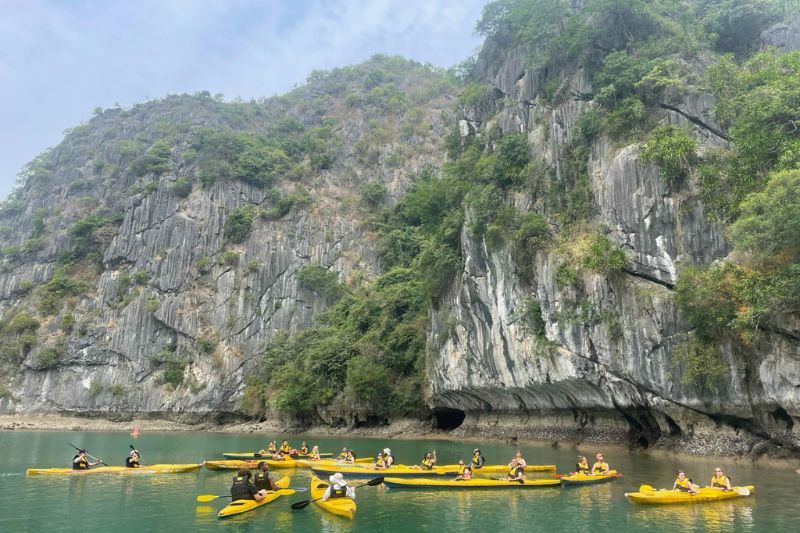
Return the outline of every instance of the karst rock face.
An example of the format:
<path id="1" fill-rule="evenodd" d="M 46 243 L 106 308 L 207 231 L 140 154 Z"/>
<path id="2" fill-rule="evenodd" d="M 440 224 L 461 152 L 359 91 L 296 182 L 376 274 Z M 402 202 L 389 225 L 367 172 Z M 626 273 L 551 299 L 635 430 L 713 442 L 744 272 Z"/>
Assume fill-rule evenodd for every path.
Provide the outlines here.
<path id="1" fill-rule="evenodd" d="M 477 59 L 476 74 L 493 88 L 477 105 L 458 105 L 454 89 L 421 91 L 413 112 L 393 113 L 346 98 L 351 89 L 332 91 L 312 82 L 285 97 L 252 104 L 224 104 L 208 95 L 172 97 L 126 109 L 108 109 L 76 129 L 38 162 L 46 167 L 0 215 L 4 259 L 0 280 L 0 306 L 6 337 L 0 395 L 0 412 L 98 413 L 116 419 L 144 415 L 196 422 L 240 416 L 247 377 L 273 334 L 306 329 L 331 302 L 298 281 L 297 272 L 309 263 L 337 273 L 341 281 L 374 277 L 381 272 L 374 233 L 357 192 L 370 181 L 384 186 L 389 206 L 400 200 L 422 168 L 440 168 L 446 159 L 442 139 L 456 127 L 462 136 L 482 136 L 491 130 L 526 134 L 533 158 L 553 167 L 555 179 L 561 179 L 560 164 L 593 91 L 590 77 L 579 65 L 565 65 L 558 76 L 561 99 L 551 104 L 540 97 L 543 74 L 527 67 L 523 50 L 488 41 Z M 675 300 L 674 286 L 682 265 L 708 265 L 730 254 L 723 229 L 707 217 L 693 181 L 672 188 L 639 154 L 639 144 L 621 144 L 599 135 L 591 141 L 586 162 L 593 210 L 590 226 L 624 249 L 629 266 L 612 274 L 583 272 L 570 284 L 559 282 L 557 251 L 545 248 L 537 252 L 523 274 L 509 246 L 490 246 L 467 229 L 472 215 L 468 207 L 460 239 L 463 267 L 430 307 L 424 398 L 443 427 L 456 426 L 455 434 L 503 437 L 540 437 L 563 441 L 604 440 L 679 446 L 688 452 L 751 453 L 773 446 L 800 447 L 795 421 L 800 414 L 800 326 L 791 318 L 764 333 L 745 352 L 732 345 L 719 347 L 726 372 L 712 387 L 683 383 L 674 350 L 693 335 Z M 329 163 L 286 173 L 269 189 L 229 177 L 203 182 L 193 141 L 202 129 L 262 133 L 289 115 L 301 129 L 328 127 Z M 714 97 L 700 88 L 662 97 L 658 121 L 689 129 L 703 152 L 730 143 L 714 116 Z M 138 158 L 163 137 L 171 140 L 168 160 L 158 173 L 137 173 L 121 145 L 130 140 L 139 144 Z M 75 223 L 91 219 L 92 258 L 64 263 L 63 257 L 77 239 Z M 765 45 L 797 50 L 797 23 L 773 27 L 761 36 Z M 234 243 L 227 234 L 231 213 L 243 207 L 254 213 L 251 229 Z M 521 316 L 533 301 L 540 315 L 541 330 L 534 335 Z M 304 199 L 277 214 L 275 194 Z M 173 362 L 180 361 L 181 379 L 172 384 L 164 378 Z M 408 93 L 421 83 L 418 75 L 394 83 Z M 537 199 L 518 194 L 517 208 L 532 209 Z M 52 285 L 66 274 L 81 287 Z M 701 73 L 708 62 L 699 56 L 688 65 Z M 177 193 L 180 181 L 192 184 L 188 192 Z M 36 320 L 36 328 L 19 318 L 23 313 Z"/>
<path id="2" fill-rule="evenodd" d="M 722 228 L 710 221 L 697 197 L 696 182 L 672 191 L 654 166 L 642 163 L 636 144 L 622 146 L 601 138 L 593 140 L 587 165 L 596 213 L 590 224 L 624 249 L 630 265 L 614 275 L 584 273 L 577 284 L 565 286 L 557 281 L 558 257 L 551 251 L 538 251 L 524 282 L 508 249 L 492 247 L 462 231 L 465 266 L 432 312 L 428 365 L 430 403 L 447 419 L 464 420 L 455 433 L 467 435 L 528 436 L 568 441 L 613 439 L 643 445 L 656 443 L 699 452 L 743 453 L 765 449 L 771 443 L 795 449 L 800 444 L 794 423 L 800 411 L 800 331 L 796 323 L 764 333 L 747 352 L 728 345 L 720 347 L 726 371 L 713 388 L 684 384 L 673 351 L 691 335 L 691 327 L 681 317 L 675 301 L 674 285 L 681 265 L 708 265 L 730 253 Z M 525 67 L 523 50 L 509 50 L 500 63 L 477 60 L 484 79 L 494 87 L 493 98 L 475 107 L 460 109 L 461 132 L 479 135 L 493 127 L 526 134 L 537 157 L 556 166 L 587 103 L 584 95 L 593 93 L 590 81 L 581 69 L 565 69 L 560 82 L 568 97 L 553 107 L 535 97 L 538 75 Z M 689 128 L 703 152 L 728 142 L 713 113 L 714 95 L 697 90 L 661 101 L 660 122 Z M 543 335 L 532 335 L 520 317 L 529 302 L 536 302 L 541 312 Z M 765 32 L 771 44 L 792 48 L 792 25 Z"/>

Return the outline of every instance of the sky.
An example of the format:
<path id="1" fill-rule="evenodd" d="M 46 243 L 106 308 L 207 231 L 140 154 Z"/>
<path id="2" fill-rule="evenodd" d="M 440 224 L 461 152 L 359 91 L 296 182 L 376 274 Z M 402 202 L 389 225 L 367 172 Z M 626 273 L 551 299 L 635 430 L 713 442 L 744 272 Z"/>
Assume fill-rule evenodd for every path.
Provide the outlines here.
<path id="1" fill-rule="evenodd" d="M 0 198 L 7 196 L 23 166 L 43 150 L 60 142 L 64 130 L 89 120 L 95 107 L 127 106 L 169 94 L 192 93 L 203 90 L 224 94 L 227 101 L 239 97 L 247 99 L 283 93 L 304 82 L 309 73 L 361 62 L 377 53 L 394 54 L 443 67 L 451 67 L 473 54 L 481 44 L 473 29 L 487 0 L 19 0 L 0 0 Z"/>

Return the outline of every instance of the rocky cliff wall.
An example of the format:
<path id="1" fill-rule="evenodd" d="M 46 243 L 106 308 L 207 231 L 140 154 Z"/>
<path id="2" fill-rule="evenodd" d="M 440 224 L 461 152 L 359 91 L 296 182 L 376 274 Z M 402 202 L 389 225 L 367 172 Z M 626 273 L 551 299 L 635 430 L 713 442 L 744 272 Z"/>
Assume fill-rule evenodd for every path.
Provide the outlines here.
<path id="1" fill-rule="evenodd" d="M 800 330 L 765 331 L 758 343 L 746 351 L 728 345 L 720 348 L 725 373 L 712 388 L 684 383 L 676 351 L 693 333 L 678 311 L 673 288 L 679 270 L 686 265 L 713 263 L 729 252 L 722 229 L 707 218 L 693 181 L 674 191 L 661 177 L 657 167 L 643 163 L 637 144 L 621 145 L 601 136 L 593 141 L 586 166 L 596 210 L 589 227 L 604 234 L 625 251 L 629 266 L 611 275 L 583 272 L 576 284 L 560 284 L 557 271 L 563 261 L 556 247 L 538 252 L 524 282 L 507 246 L 497 250 L 463 232 L 461 238 L 465 265 L 433 312 L 428 366 L 430 403 L 442 413 L 464 412 L 465 420 L 454 432 L 507 437 L 535 437 L 569 441 L 617 440 L 645 446 L 668 446 L 704 453 L 755 453 L 772 447 L 800 449 L 800 435 L 795 424 L 800 413 Z M 462 132 L 480 135 L 495 125 L 505 132 L 525 132 L 537 158 L 558 168 L 558 163 L 593 90 L 589 78 L 581 69 L 564 72 L 560 82 L 568 97 L 553 107 L 536 96 L 539 75 L 526 69 L 522 50 L 511 50 L 500 64 L 478 64 L 481 76 L 493 86 L 495 99 L 483 109 L 462 109 Z M 713 117 L 714 97 L 698 88 L 680 96 L 667 98 L 659 104 L 659 123 L 688 127 L 703 151 L 728 144 L 726 136 Z M 535 335 L 521 318 L 533 302 L 540 310 L 544 329 Z M 523 205 L 532 205 L 536 199 L 520 199 Z M 693 68 L 703 68 L 700 59 Z"/>

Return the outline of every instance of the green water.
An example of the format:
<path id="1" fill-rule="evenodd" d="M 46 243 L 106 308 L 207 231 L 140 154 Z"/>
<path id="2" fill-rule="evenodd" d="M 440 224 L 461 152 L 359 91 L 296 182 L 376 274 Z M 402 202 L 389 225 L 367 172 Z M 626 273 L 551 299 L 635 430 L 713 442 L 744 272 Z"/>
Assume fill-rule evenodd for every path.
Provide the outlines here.
<path id="1" fill-rule="evenodd" d="M 756 497 L 726 502 L 688 506 L 647 507 L 630 504 L 623 496 L 645 482 L 660 487 L 672 484 L 675 470 L 680 467 L 705 484 L 718 460 L 637 454 L 608 449 L 606 460 L 626 475 L 610 483 L 579 488 L 482 491 L 415 491 L 365 487 L 357 491 L 358 513 L 353 522 L 327 514 L 313 504 L 301 511 L 291 511 L 290 503 L 309 497 L 305 494 L 284 497 L 257 510 L 222 521 L 215 516 L 226 500 L 198 505 L 194 496 L 206 493 L 227 494 L 232 473 L 205 471 L 187 474 L 142 476 L 99 475 L 93 476 L 25 477 L 26 467 L 67 467 L 73 455 L 70 442 L 111 463 L 120 465 L 133 441 L 148 463 L 186 463 L 221 457 L 221 452 L 252 451 L 278 435 L 263 436 L 195 433 L 151 433 L 134 440 L 126 433 L 0 432 L 0 532 L 42 531 L 125 532 L 158 531 L 300 531 L 416 532 L 425 531 L 617 531 L 688 531 L 692 530 L 757 531 L 795 530 L 800 509 L 797 491 L 800 477 L 790 468 L 720 461 L 736 484 L 756 484 Z M 436 448 L 441 463 L 469 457 L 476 442 L 462 441 L 339 439 L 292 437 L 290 442 L 299 444 L 301 438 L 328 451 L 351 445 L 362 457 L 388 445 L 401 463 L 413 464 L 424 451 Z M 594 456 L 595 446 L 563 450 L 531 445 L 521 448 L 530 464 L 557 464 L 561 473 L 573 467 L 576 453 Z M 481 443 L 480 447 L 490 463 L 506 462 L 515 449 L 512 445 Z M 309 471 L 288 469 L 292 487 L 308 487 Z"/>

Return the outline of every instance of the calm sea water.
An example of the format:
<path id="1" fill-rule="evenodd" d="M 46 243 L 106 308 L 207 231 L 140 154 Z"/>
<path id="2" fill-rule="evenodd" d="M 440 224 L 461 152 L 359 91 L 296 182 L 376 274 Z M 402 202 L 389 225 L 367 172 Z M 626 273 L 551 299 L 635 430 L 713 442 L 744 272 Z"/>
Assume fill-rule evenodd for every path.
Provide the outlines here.
<path id="1" fill-rule="evenodd" d="M 358 511 L 354 522 L 329 515 L 314 505 L 292 512 L 290 503 L 308 498 L 307 493 L 284 497 L 253 512 L 222 521 L 215 516 L 226 500 L 199 505 L 194 498 L 201 493 L 228 494 L 232 473 L 204 471 L 188 474 L 141 476 L 102 475 L 74 477 L 25 477 L 27 467 L 67 467 L 73 455 L 72 443 L 111 464 L 122 464 L 130 443 L 135 443 L 148 463 L 186 463 L 221 457 L 222 452 L 252 451 L 281 436 L 192 433 L 148 433 L 134 440 L 126 433 L 0 432 L 0 532 L 48 531 L 103 532 L 266 531 L 329 532 L 513 531 L 584 532 L 607 531 L 785 531 L 798 529 L 800 476 L 790 467 L 763 466 L 742 462 L 627 453 L 619 450 L 605 451 L 608 462 L 626 475 L 608 484 L 578 488 L 483 491 L 416 491 L 366 487 L 357 491 Z M 623 496 L 644 482 L 659 487 L 671 486 L 676 468 L 682 468 L 705 484 L 716 464 L 721 464 L 737 484 L 756 484 L 756 497 L 728 502 L 682 506 L 647 507 L 630 504 Z M 342 439 L 291 436 L 292 444 L 303 439 L 330 452 L 348 444 L 365 457 L 388 445 L 402 464 L 416 463 L 423 452 L 436 448 L 441 463 L 469 457 L 474 447 L 480 447 L 491 463 L 506 462 L 516 447 L 510 445 L 466 441 Z M 594 456 L 596 446 L 562 449 L 531 445 L 521 447 L 530 464 L 557 464 L 560 472 L 571 470 L 577 453 Z M 310 476 L 306 470 L 286 470 L 293 488 L 308 487 Z"/>

